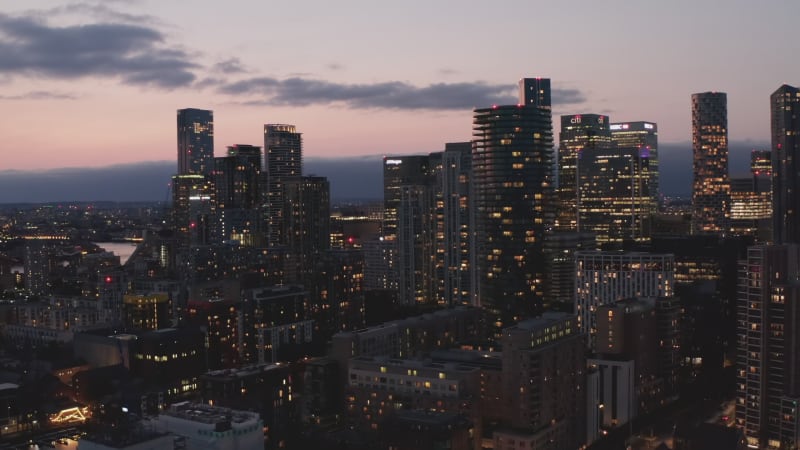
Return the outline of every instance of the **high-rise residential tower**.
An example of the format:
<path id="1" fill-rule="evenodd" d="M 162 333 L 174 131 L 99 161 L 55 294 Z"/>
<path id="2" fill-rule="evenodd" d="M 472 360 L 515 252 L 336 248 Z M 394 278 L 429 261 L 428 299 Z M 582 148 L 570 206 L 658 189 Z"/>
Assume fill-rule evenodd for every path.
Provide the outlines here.
<path id="1" fill-rule="evenodd" d="M 611 138 L 608 116 L 593 114 L 583 114 L 561 116 L 561 130 L 559 139 L 558 160 L 558 211 L 556 223 L 556 229 L 567 231 L 575 231 L 579 229 L 578 220 L 579 193 L 578 180 L 578 158 L 580 153 L 594 153 L 595 151 L 606 150 L 611 147 Z"/>
<path id="2" fill-rule="evenodd" d="M 434 178 L 431 173 L 431 159 L 429 155 L 386 156 L 383 161 L 384 211 L 383 238 L 390 248 L 387 256 L 392 259 L 390 264 L 393 268 L 390 284 L 397 289 L 398 301 L 402 304 L 413 304 L 431 301 L 430 281 L 433 275 L 430 269 L 432 241 L 432 201 L 434 193 Z"/>
<path id="3" fill-rule="evenodd" d="M 471 276 L 472 256 L 470 181 L 472 156 L 470 142 L 447 143 L 444 151 L 425 155 L 393 156 L 384 158 L 384 219 L 383 238 L 392 248 L 390 255 L 400 303 L 472 304 Z"/>
<path id="4" fill-rule="evenodd" d="M 175 263 L 179 270 L 179 277 L 184 284 L 197 276 L 196 266 L 190 251 L 198 246 L 211 244 L 216 236 L 218 229 L 215 212 L 216 203 L 213 181 L 214 172 L 213 117 L 212 111 L 188 108 L 177 111 L 178 171 L 172 178 L 171 186 L 172 196 L 171 222 L 176 235 Z M 177 300 L 178 310 L 185 306 L 186 297 L 182 295 Z"/>
<path id="5" fill-rule="evenodd" d="M 728 170 L 727 98 L 725 93 L 717 92 L 705 92 L 692 95 L 693 177 L 691 230 L 693 234 L 725 234 L 729 229 L 730 206 L 730 190 Z"/>
<path id="6" fill-rule="evenodd" d="M 261 147 L 246 145 L 235 145 L 228 148 L 228 156 L 215 158 L 214 185 L 216 191 L 218 238 L 224 241 L 235 240 L 246 246 L 260 246 L 262 236 L 260 211 L 261 203 Z"/>
<path id="7" fill-rule="evenodd" d="M 298 283 L 307 285 L 314 268 L 314 264 L 320 260 L 324 251 L 330 248 L 330 185 L 326 177 L 308 176 L 306 177 L 293 177 L 283 181 L 283 231 L 282 241 L 287 249 L 285 268 L 285 276 L 289 283 Z"/>
<path id="8" fill-rule="evenodd" d="M 653 206 L 657 207 L 659 203 L 660 188 L 659 183 L 659 170 L 658 141 L 657 124 L 652 122 L 642 121 L 635 121 L 633 122 L 626 122 L 612 123 L 610 126 L 611 137 L 613 145 L 619 148 L 629 148 L 646 149 L 649 156 L 649 187 Z"/>
<path id="9" fill-rule="evenodd" d="M 294 125 L 280 124 L 265 124 L 264 129 L 264 164 L 262 172 L 265 185 L 262 190 L 264 197 L 265 228 L 268 245 L 272 247 L 284 244 L 281 239 L 284 234 L 283 225 L 283 185 L 287 179 L 302 176 L 302 137 Z"/>
<path id="10" fill-rule="evenodd" d="M 172 179 L 172 216 L 173 224 L 180 246 L 185 249 L 199 245 L 208 245 L 212 242 L 217 226 L 214 222 L 216 205 L 215 194 L 212 177 L 203 175 L 174 175 Z"/>
<path id="11" fill-rule="evenodd" d="M 737 380 L 735 423 L 743 432 L 749 448 L 796 449 L 800 443 L 800 412 L 797 407 L 800 400 L 800 335 L 798 328 L 800 321 L 800 310 L 797 306 L 800 301 L 800 247 L 795 244 L 755 246 L 748 248 L 746 260 L 740 263 L 737 305 L 738 340 L 736 364 Z"/>
<path id="12" fill-rule="evenodd" d="M 177 111 L 178 166 L 178 175 L 200 175 L 211 176 L 214 167 L 213 122 L 213 111 L 188 108 Z"/>
<path id="13" fill-rule="evenodd" d="M 472 160 L 475 225 L 474 229 L 477 279 L 476 293 L 478 302 L 491 316 L 496 331 L 541 311 L 545 280 L 545 259 L 543 253 L 544 234 L 552 225 L 554 214 L 552 210 L 552 148 L 553 144 L 551 111 L 549 101 L 549 80 L 536 80 L 542 89 L 529 89 L 534 83 L 524 79 L 520 83 L 522 96 L 518 105 L 498 106 L 474 110 Z"/>
<path id="14" fill-rule="evenodd" d="M 770 96 L 772 141 L 772 184 L 773 206 L 773 239 L 775 243 L 800 243 L 800 178 L 797 173 L 800 169 L 800 89 L 787 85 L 783 85 Z"/>
<path id="15" fill-rule="evenodd" d="M 437 208 L 437 245 L 436 252 L 441 270 L 441 300 L 446 305 L 473 304 L 473 296 L 471 276 L 474 272 L 470 269 L 474 264 L 470 232 L 473 228 L 472 219 L 471 175 L 472 171 L 471 142 L 447 143 L 442 154 L 442 162 L 437 184 L 441 194 L 441 208 Z M 438 237 L 441 230 L 441 240 Z"/>
<path id="16" fill-rule="evenodd" d="M 430 184 L 430 163 L 428 155 L 407 155 L 403 156 L 388 156 L 383 159 L 384 214 L 383 233 L 384 238 L 391 241 L 397 239 L 398 217 L 398 209 L 400 205 L 402 196 L 401 190 L 403 186 L 420 186 Z"/>

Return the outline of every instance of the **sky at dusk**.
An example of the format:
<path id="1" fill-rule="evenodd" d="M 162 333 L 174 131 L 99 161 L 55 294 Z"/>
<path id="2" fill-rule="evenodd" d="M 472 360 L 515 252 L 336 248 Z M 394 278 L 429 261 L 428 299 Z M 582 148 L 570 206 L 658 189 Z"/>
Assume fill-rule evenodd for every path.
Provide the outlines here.
<path id="1" fill-rule="evenodd" d="M 690 141 L 690 93 L 712 90 L 728 92 L 729 139 L 762 145 L 769 141 L 769 96 L 781 83 L 800 84 L 800 60 L 797 56 L 796 21 L 800 11 L 800 1 L 709 0 L 568 2 L 512 1 L 290 1 L 132 0 L 75 2 L 35 0 L 0 2 L 0 133 L 3 137 L 0 171 L 99 166 L 176 158 L 176 109 L 191 107 L 214 110 L 216 154 L 221 155 L 228 144 L 263 144 L 263 123 L 293 123 L 304 135 L 305 155 L 323 157 L 430 152 L 442 149 L 445 142 L 470 140 L 472 108 L 515 102 L 516 80 L 528 76 L 550 77 L 553 85 L 554 115 L 591 112 L 611 115 L 611 121 L 646 120 L 658 122 L 661 142 Z"/>

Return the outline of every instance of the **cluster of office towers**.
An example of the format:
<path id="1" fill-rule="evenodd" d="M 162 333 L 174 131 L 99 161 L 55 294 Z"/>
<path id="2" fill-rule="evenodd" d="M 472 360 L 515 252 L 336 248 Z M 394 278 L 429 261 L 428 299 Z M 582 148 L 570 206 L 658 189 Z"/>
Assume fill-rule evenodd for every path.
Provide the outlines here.
<path id="1" fill-rule="evenodd" d="M 560 276 L 564 247 L 593 249 L 598 246 L 647 241 L 650 236 L 650 220 L 658 205 L 658 163 L 657 124 L 650 122 L 611 123 L 607 115 L 589 114 L 562 116 L 559 149 L 554 153 L 550 80 L 530 77 L 519 82 L 519 104 L 475 109 L 472 142 L 446 144 L 445 151 L 424 155 L 384 157 L 384 240 L 367 247 L 367 265 L 382 258 L 386 263 L 385 275 L 364 280 L 397 289 L 402 303 L 477 304 L 491 311 L 499 328 L 542 311 L 545 304 L 571 300 L 573 278 Z"/>
<path id="2" fill-rule="evenodd" d="M 597 307 L 620 299 L 621 292 L 595 292 L 583 286 L 618 286 L 615 280 L 600 280 L 604 275 L 633 278 L 647 267 L 659 267 L 655 289 L 629 288 L 631 296 L 671 297 L 672 261 L 660 255 L 575 254 L 584 249 L 622 249 L 626 243 L 646 243 L 665 223 L 660 211 L 657 124 L 650 122 L 611 123 L 608 116 L 596 114 L 562 115 L 560 143 L 554 152 L 549 79 L 521 79 L 519 104 L 475 109 L 472 142 L 449 144 L 444 152 L 423 156 L 386 157 L 384 163 L 386 224 L 382 256 L 393 273 L 379 280 L 397 289 L 405 302 L 470 303 L 487 309 L 498 329 L 538 313 L 559 301 L 573 303 L 582 331 L 595 335 Z M 792 449 L 800 443 L 800 359 L 797 355 L 800 344 L 800 248 L 800 191 L 797 159 L 800 155 L 800 91 L 784 84 L 771 97 L 772 149 L 752 151 L 750 177 L 730 178 L 728 164 L 727 94 L 711 91 L 692 95 L 693 182 L 691 211 L 685 231 L 692 235 L 751 236 L 758 245 L 751 247 L 740 267 L 737 313 L 739 340 L 736 425 L 743 430 L 749 446 Z M 603 268 L 591 271 L 576 264 L 592 264 Z M 631 266 L 631 273 L 610 268 Z M 597 258 L 609 260 L 599 266 L 591 261 Z"/>
<path id="3" fill-rule="evenodd" d="M 172 178 L 173 222 L 180 248 L 234 242 L 245 247 L 286 249 L 287 264 L 283 265 L 290 282 L 299 282 L 313 260 L 329 247 L 329 223 L 330 217 L 329 182 L 325 177 L 302 176 L 302 137 L 293 124 L 264 124 L 264 152 L 259 146 L 237 145 L 228 147 L 226 156 L 214 157 L 213 111 L 194 109 L 182 109 L 177 112 L 178 146 L 178 173 Z"/>

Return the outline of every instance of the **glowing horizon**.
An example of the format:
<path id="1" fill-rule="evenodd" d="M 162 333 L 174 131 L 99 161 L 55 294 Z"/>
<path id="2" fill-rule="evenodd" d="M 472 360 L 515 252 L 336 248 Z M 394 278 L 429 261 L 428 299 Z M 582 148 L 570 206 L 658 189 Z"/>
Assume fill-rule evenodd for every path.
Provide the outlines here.
<path id="1" fill-rule="evenodd" d="M 410 1 L 398 6 L 361 2 L 343 6 L 311 1 L 300 4 L 267 5 L 247 0 L 220 12 L 217 2 L 198 1 L 190 8 L 148 0 L 129 2 L 72 2 L 42 0 L 33 11 L 24 6 L 0 5 L 0 77 L 5 151 L 1 171 L 97 166 L 176 159 L 175 110 L 189 107 L 214 110 L 216 155 L 232 144 L 262 145 L 264 123 L 291 123 L 303 134 L 305 156 L 319 157 L 420 153 L 441 149 L 445 143 L 471 139 L 472 109 L 515 98 L 516 80 L 526 76 L 551 78 L 554 92 L 554 119 L 561 114 L 600 113 L 616 122 L 647 120 L 658 124 L 660 142 L 690 141 L 690 95 L 711 89 L 728 93 L 730 141 L 769 142 L 769 96 L 787 77 L 800 73 L 800 62 L 793 60 L 791 39 L 775 39 L 775 30 L 790 29 L 800 6 L 713 1 L 698 5 L 685 0 L 664 4 L 605 3 L 566 8 L 515 1 L 501 7 L 484 4 Z M 459 21 L 453 21 L 451 7 L 460 7 Z M 491 29 L 510 30 L 493 36 Z M 725 18 L 717 13 L 724 4 Z"/>

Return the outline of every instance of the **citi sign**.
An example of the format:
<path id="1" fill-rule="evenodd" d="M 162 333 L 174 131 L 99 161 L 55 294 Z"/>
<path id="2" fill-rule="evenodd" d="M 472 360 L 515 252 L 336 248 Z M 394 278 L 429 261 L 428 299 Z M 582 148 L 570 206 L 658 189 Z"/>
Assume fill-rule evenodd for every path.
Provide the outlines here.
<path id="1" fill-rule="evenodd" d="M 581 124 L 582 122 L 582 117 L 581 115 L 571 116 L 570 123 L 573 124 Z M 597 123 L 599 124 L 603 124 L 605 120 L 605 116 L 598 116 L 597 119 Z"/>

